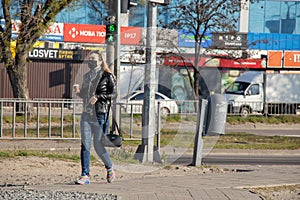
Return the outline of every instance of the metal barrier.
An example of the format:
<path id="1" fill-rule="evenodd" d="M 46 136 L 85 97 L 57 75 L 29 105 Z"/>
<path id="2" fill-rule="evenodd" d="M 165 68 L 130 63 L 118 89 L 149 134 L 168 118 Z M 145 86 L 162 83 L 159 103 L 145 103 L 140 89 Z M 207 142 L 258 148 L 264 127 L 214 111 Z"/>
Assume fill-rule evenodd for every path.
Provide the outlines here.
<path id="1" fill-rule="evenodd" d="M 80 139 L 79 123 L 82 110 L 82 100 L 54 99 L 35 99 L 31 100 L 19 99 L 0 99 L 0 139 L 11 139 L 15 138 L 22 139 Z M 118 123 L 121 131 L 127 138 L 123 139 L 134 140 L 141 140 L 142 130 L 142 118 L 141 114 L 142 110 L 142 103 L 137 104 L 118 102 L 116 108 L 121 110 L 120 111 L 121 116 Z M 300 105 L 280 104 L 265 104 L 268 111 L 267 115 L 271 115 L 300 114 Z M 247 105 L 253 105 L 253 107 L 244 107 L 242 102 L 238 109 L 228 105 L 228 115 L 260 115 L 265 114 L 252 109 L 261 105 L 255 102 L 252 103 Z M 196 113 L 195 109 L 196 101 L 178 101 L 178 113 L 173 114 L 194 114 Z M 160 126 L 161 116 L 166 115 L 166 113 L 162 112 L 162 105 L 158 104 L 156 115 L 158 124 L 157 133 L 158 135 L 160 131 Z"/>
<path id="2" fill-rule="evenodd" d="M 81 113 L 81 109 L 80 109 L 82 102 L 75 100 L 35 100 L 13 99 L 0 99 L 0 138 L 21 138 L 28 139 L 26 138 L 47 139 L 51 139 L 55 138 L 64 139 L 78 139 L 80 135 L 76 135 L 76 126 L 78 122 L 76 117 Z M 63 129 L 70 126 L 71 130 L 68 135 L 64 135 L 65 131 Z M 66 118 L 70 118 L 71 121 L 67 122 Z M 5 119 L 6 123 L 3 123 Z"/>
<path id="3" fill-rule="evenodd" d="M 237 101 L 239 102 L 228 102 L 228 115 L 238 115 L 242 116 L 255 115 L 263 115 L 261 114 L 268 115 L 299 115 L 300 113 L 300 103 L 270 103 L 254 102 L 256 101 L 251 102 L 247 101 L 248 102 Z"/>
<path id="4" fill-rule="evenodd" d="M 21 139 L 80 139 L 80 118 L 82 111 L 82 100 L 54 99 L 35 99 L 31 100 L 21 99 L 0 99 L 0 139 L 12 139 L 16 138 Z M 118 123 L 120 131 L 127 136 L 126 140 L 141 140 L 142 124 L 142 118 L 140 113 L 135 110 L 137 106 L 142 108 L 142 104 L 129 104 L 118 102 L 116 108 L 120 110 L 121 117 Z"/>

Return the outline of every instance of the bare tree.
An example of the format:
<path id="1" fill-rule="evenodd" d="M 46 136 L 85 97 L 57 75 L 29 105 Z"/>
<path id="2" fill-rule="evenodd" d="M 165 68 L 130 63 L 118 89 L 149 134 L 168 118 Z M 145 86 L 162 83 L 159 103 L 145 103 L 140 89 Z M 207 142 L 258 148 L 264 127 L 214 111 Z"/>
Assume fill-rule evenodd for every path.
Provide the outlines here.
<path id="1" fill-rule="evenodd" d="M 39 37 L 44 34 L 51 22 L 53 22 L 58 13 L 59 13 L 76 0 L 63 0 L 59 1 L 45 0 L 1 0 L 3 17 L 5 21 L 5 27 L 0 36 L 0 60 L 4 61 L 13 91 L 14 98 L 22 98 L 29 99 L 29 94 L 27 84 L 27 66 L 26 66 L 28 54 Z M 16 46 L 14 53 L 11 48 L 12 34 L 12 20 L 17 19 L 21 20 L 21 25 L 19 33 L 16 39 Z"/>
<path id="2" fill-rule="evenodd" d="M 203 49 L 201 45 L 205 38 L 208 33 L 217 32 L 224 32 L 232 34 L 230 35 L 235 35 L 237 31 L 238 22 L 239 14 L 243 1 L 237 0 L 192 0 L 188 1 L 184 0 L 179 0 L 168 6 L 162 7 L 159 13 L 169 13 L 168 21 L 160 21 L 160 23 L 164 28 L 179 29 L 184 29 L 186 34 L 190 34 L 194 36 L 195 44 L 194 48 L 195 54 L 194 53 L 195 61 L 193 68 L 194 70 L 194 79 L 193 86 L 196 98 L 198 97 L 200 92 L 200 87 L 199 83 L 200 77 L 200 72 L 198 67 L 199 59 L 202 53 L 201 49 Z"/>

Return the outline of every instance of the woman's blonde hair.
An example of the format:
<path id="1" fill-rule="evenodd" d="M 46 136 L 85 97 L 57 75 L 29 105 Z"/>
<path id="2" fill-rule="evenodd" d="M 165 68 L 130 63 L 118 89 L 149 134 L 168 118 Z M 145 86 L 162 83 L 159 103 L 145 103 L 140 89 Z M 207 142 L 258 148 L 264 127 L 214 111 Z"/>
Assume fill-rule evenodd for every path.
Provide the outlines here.
<path id="1" fill-rule="evenodd" d="M 99 55 L 99 60 L 102 61 L 102 69 L 107 72 L 112 73 L 106 62 L 103 58 L 102 53 L 98 50 L 93 50 L 88 54 L 90 54 L 94 53 Z"/>

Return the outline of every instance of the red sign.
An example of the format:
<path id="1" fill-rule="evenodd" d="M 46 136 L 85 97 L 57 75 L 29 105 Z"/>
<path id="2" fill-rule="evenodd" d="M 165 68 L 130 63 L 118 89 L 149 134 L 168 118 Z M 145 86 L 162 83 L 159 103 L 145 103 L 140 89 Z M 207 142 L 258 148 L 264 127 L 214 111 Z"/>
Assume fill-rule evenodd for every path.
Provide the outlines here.
<path id="1" fill-rule="evenodd" d="M 141 35 L 142 29 L 139 27 L 121 27 L 121 44 L 132 45 L 139 45 L 141 41 Z"/>
<path id="2" fill-rule="evenodd" d="M 168 56 L 164 57 L 163 65 L 168 66 L 192 66 L 193 64 L 193 62 L 189 59 L 184 57 L 174 56 Z"/>
<path id="3" fill-rule="evenodd" d="M 241 59 L 233 60 L 222 58 L 221 58 L 200 57 L 198 62 L 198 66 L 201 67 L 214 67 L 235 68 L 259 68 L 259 69 L 263 68 L 262 63 L 263 59 Z M 183 57 L 175 56 L 166 56 L 164 59 L 163 65 L 170 66 L 182 66 L 187 65 L 185 66 L 190 66 L 194 65 L 195 61 L 194 56 L 188 55 Z"/>
<path id="4" fill-rule="evenodd" d="M 262 65 L 262 59 L 239 59 L 235 60 L 225 59 L 220 59 L 220 67 L 229 68 L 253 68 L 258 69 L 265 68 Z"/>
<path id="5" fill-rule="evenodd" d="M 177 56 L 173 56 L 173 55 L 171 56 L 166 56 L 164 59 L 163 65 L 170 66 L 190 66 L 195 65 L 195 59 L 193 55 L 184 55 L 183 57 Z M 200 57 L 198 60 L 198 66 L 201 67 L 219 67 L 220 59 L 207 57 Z"/>
<path id="6" fill-rule="evenodd" d="M 64 24 L 64 41 L 67 42 L 73 42 L 92 43 L 105 43 L 105 38 L 106 34 L 105 27 L 104 25 L 97 25 L 77 24 Z"/>

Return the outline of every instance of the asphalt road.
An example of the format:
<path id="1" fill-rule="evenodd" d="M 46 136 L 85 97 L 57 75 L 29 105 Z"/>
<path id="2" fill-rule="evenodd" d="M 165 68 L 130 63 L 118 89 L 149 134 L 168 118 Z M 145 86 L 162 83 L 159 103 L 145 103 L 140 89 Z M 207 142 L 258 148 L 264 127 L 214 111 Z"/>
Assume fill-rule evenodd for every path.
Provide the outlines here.
<path id="1" fill-rule="evenodd" d="M 292 129 L 287 129 L 283 130 L 277 129 L 246 129 L 230 128 L 226 128 L 226 132 L 243 132 L 257 135 L 270 136 L 287 136 L 300 137 L 300 130 Z"/>
<path id="2" fill-rule="evenodd" d="M 230 155 L 225 154 L 223 155 L 207 155 L 206 157 L 202 158 L 202 162 L 203 164 L 212 165 L 300 165 L 300 156 L 298 155 L 294 155 L 288 156 L 290 155 Z M 191 163 L 192 163 L 192 155 L 183 155 L 174 162 L 174 164 L 182 164 L 187 165 Z"/>

